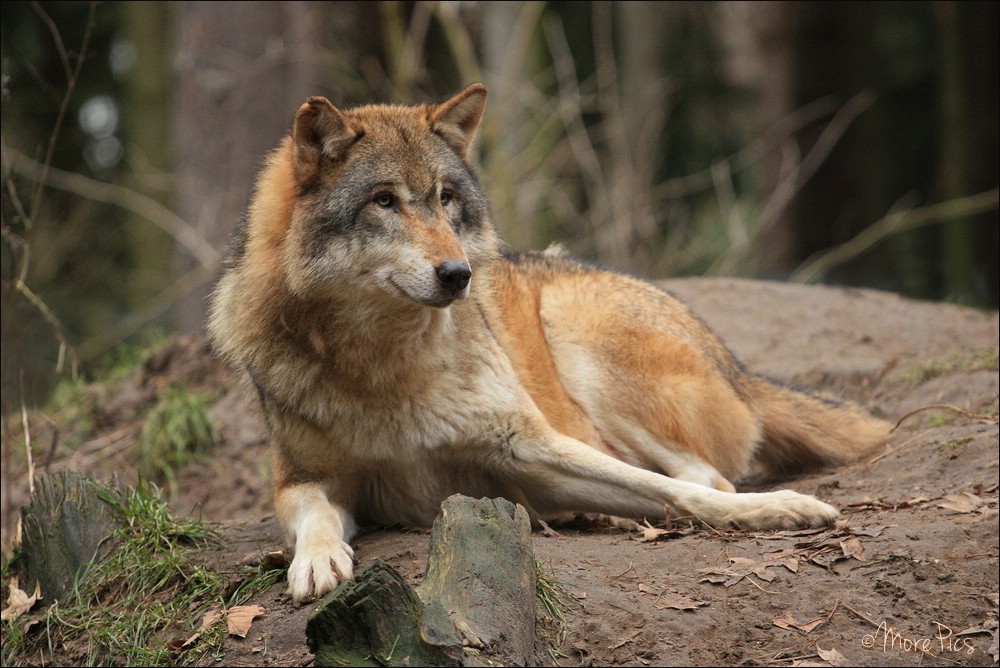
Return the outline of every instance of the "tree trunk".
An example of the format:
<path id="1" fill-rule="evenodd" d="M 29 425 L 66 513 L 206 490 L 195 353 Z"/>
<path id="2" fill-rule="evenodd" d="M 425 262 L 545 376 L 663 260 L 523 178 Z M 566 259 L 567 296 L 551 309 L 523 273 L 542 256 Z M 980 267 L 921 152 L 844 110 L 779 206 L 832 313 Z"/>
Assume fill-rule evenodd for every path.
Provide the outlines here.
<path id="1" fill-rule="evenodd" d="M 262 157 L 277 145 L 289 128 L 296 107 L 308 97 L 319 93 L 320 62 L 304 55 L 320 44 L 320 3 L 181 2 L 174 5 L 176 30 L 174 136 L 178 180 L 177 193 L 179 215 L 200 231 L 208 244 L 224 254 L 229 236 L 247 203 Z M 178 332 L 192 332 L 202 330 L 210 286 L 205 284 L 178 303 L 176 321 Z M 196 269 L 199 262 L 185 252 L 177 257 L 176 273 L 180 278 Z"/>
<path id="2" fill-rule="evenodd" d="M 944 200 L 970 195 L 966 173 L 967 156 L 971 153 L 969 141 L 967 68 L 962 61 L 964 33 L 961 29 L 961 6 L 945 2 L 936 2 L 934 7 L 940 44 L 940 58 L 939 95 L 941 112 L 939 130 L 940 144 L 939 174 L 939 188 Z M 943 229 L 944 243 L 944 258 L 945 296 L 961 303 L 973 303 L 975 292 L 975 266 L 971 222 L 967 218 L 950 221 Z"/>

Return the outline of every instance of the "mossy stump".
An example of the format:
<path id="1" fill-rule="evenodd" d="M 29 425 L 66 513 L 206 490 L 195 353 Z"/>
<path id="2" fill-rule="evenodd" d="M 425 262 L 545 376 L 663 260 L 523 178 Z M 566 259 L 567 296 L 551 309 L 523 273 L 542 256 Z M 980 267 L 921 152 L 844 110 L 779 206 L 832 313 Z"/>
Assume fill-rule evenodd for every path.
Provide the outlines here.
<path id="1" fill-rule="evenodd" d="M 107 490 L 92 479 L 75 472 L 63 470 L 39 478 L 28 506 L 22 508 L 22 529 L 21 552 L 18 567 L 22 588 L 30 592 L 39 581 L 44 601 L 53 602 L 71 590 L 75 580 L 82 577 L 90 565 L 99 562 L 115 548 L 114 531 L 121 526 L 120 519 L 101 490 Z"/>
<path id="2" fill-rule="evenodd" d="M 387 564 L 377 561 L 359 570 L 355 576 L 325 597 L 311 614 L 307 627 L 308 646 L 316 653 L 316 666 L 357 665 L 527 665 L 533 652 L 535 628 L 535 566 L 530 540 L 530 524 L 526 511 L 504 499 L 473 499 L 456 494 L 446 499 L 432 530 L 427 572 L 419 591 L 413 589 Z"/>

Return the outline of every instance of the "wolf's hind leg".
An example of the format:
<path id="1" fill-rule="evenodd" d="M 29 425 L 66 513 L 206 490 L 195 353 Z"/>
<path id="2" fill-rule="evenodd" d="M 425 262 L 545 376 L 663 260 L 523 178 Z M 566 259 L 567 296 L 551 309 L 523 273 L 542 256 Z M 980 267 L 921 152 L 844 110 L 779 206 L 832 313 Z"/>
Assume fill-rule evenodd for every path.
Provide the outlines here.
<path id="1" fill-rule="evenodd" d="M 554 279 L 546 284 L 540 307 L 545 336 L 561 381 L 570 397 L 586 413 L 606 443 L 626 462 L 723 491 L 734 491 L 731 482 L 747 474 L 762 434 L 761 418 L 743 385 L 743 374 L 718 339 L 692 316 L 682 304 L 649 285 L 612 274 L 590 272 L 584 278 Z"/>
<path id="2" fill-rule="evenodd" d="M 735 492 L 736 488 L 718 469 L 684 446 L 667 437 L 659 437 L 650 432 L 642 425 L 624 416 L 609 415 L 605 417 L 606 431 L 620 451 L 628 451 L 635 463 L 652 470 L 657 470 L 672 478 L 694 483 L 725 492 Z"/>
<path id="3" fill-rule="evenodd" d="M 680 480 L 691 482 L 725 492 L 734 493 L 736 490 L 735 486 L 718 472 L 715 468 L 699 460 L 697 460 L 690 466 L 681 469 L 670 476 Z"/>
<path id="4" fill-rule="evenodd" d="M 330 502 L 322 486 L 316 483 L 301 483 L 278 490 L 276 497 L 276 507 L 279 520 L 294 550 L 294 556 L 288 572 L 288 592 L 297 603 L 323 595 L 335 588 L 339 583 L 353 576 L 353 550 L 346 541 L 349 531 L 353 532 L 353 522 L 346 510 Z"/>

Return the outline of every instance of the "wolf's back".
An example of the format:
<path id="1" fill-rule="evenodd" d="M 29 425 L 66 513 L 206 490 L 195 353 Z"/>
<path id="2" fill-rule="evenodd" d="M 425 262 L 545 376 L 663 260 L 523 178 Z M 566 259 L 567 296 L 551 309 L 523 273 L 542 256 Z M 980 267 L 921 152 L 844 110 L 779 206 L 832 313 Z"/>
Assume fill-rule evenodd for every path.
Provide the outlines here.
<path id="1" fill-rule="evenodd" d="M 887 441 L 891 428 L 889 423 L 873 416 L 858 405 L 836 402 L 807 395 L 778 385 L 760 377 L 749 377 L 748 384 L 751 396 L 762 416 L 763 440 L 756 454 L 756 462 L 768 476 L 782 477 L 792 473 L 833 465 L 840 465 L 853 461 Z"/>

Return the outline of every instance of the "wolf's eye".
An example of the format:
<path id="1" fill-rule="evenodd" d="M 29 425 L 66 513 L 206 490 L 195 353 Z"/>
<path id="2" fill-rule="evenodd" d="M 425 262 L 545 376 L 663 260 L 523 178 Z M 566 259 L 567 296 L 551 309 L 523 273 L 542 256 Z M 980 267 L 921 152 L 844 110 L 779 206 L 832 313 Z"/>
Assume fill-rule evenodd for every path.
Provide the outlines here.
<path id="1" fill-rule="evenodd" d="M 375 195 L 373 199 L 374 203 L 381 207 L 386 208 L 393 206 L 394 202 L 394 196 L 390 193 L 386 192 L 382 192 Z"/>
<path id="2" fill-rule="evenodd" d="M 452 191 L 448 190 L 442 190 L 440 194 L 440 202 L 442 206 L 448 206 L 453 200 L 453 195 Z"/>

